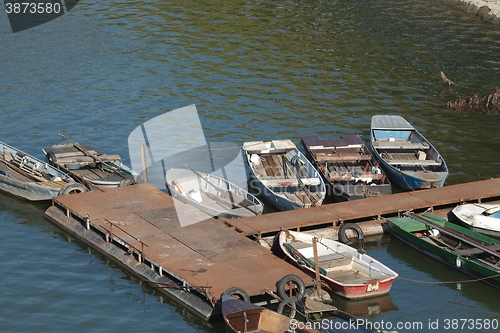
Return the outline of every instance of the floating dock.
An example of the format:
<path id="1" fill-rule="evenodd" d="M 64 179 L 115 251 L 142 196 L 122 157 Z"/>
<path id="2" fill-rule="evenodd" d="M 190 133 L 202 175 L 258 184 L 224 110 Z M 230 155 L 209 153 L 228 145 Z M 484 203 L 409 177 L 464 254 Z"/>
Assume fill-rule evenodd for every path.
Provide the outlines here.
<path id="1" fill-rule="evenodd" d="M 266 290 L 276 291 L 276 284 L 280 279 L 289 274 L 297 275 L 308 285 L 312 284 L 312 279 L 300 270 L 272 254 L 269 250 L 241 234 L 235 232 L 223 223 L 206 215 L 206 220 L 198 223 L 182 227 L 179 222 L 174 205 L 174 200 L 171 196 L 148 184 L 140 184 L 53 198 L 53 204 L 45 213 L 46 217 L 82 241 L 95 248 L 127 270 L 166 294 L 199 316 L 208 320 L 223 292 L 233 287 L 241 288 L 251 297 L 266 296 Z M 177 207 L 197 211 L 191 206 L 176 202 Z"/>
<path id="2" fill-rule="evenodd" d="M 432 212 L 442 210 L 449 210 L 462 203 L 474 203 L 500 200 L 500 177 L 487 180 L 416 191 L 398 193 L 389 195 L 323 205 L 306 209 L 273 213 L 247 218 L 229 220 L 225 223 L 244 235 L 259 238 L 277 233 L 280 229 L 291 229 L 295 230 L 325 228 L 331 228 L 332 232 L 344 223 L 360 223 L 365 233 L 382 233 L 383 229 L 381 225 L 386 217 L 392 217 L 409 210 L 416 212 L 428 210 Z"/>
<path id="3" fill-rule="evenodd" d="M 254 217 L 229 220 L 217 220 L 206 216 L 203 222 L 181 227 L 175 209 L 182 205 L 183 209 L 195 211 L 193 207 L 180 203 L 164 192 L 148 184 L 141 184 L 53 198 L 53 204 L 45 213 L 47 218 L 77 238 L 105 255 L 121 266 L 170 297 L 189 310 L 207 320 L 217 312 L 216 307 L 223 293 L 233 287 L 242 288 L 250 297 L 252 302 L 264 300 L 269 292 L 275 292 L 278 281 L 288 274 L 298 275 L 306 284 L 312 284 L 313 280 L 300 270 L 274 255 L 266 248 L 251 239 L 275 234 L 282 229 L 320 229 L 329 232 L 336 230 L 341 223 L 352 222 L 371 226 L 381 233 L 384 217 L 391 217 L 408 210 L 420 211 L 440 209 L 446 211 L 463 202 L 484 202 L 500 200 L 500 178 L 449 186 L 441 188 L 400 193 L 387 196 L 324 205 L 300 210 L 272 213 Z"/>

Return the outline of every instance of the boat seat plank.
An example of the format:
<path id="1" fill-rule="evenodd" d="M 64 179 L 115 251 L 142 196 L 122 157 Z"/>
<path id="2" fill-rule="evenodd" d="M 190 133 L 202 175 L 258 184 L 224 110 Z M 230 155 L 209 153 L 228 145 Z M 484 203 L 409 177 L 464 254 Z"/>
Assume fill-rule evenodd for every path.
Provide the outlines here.
<path id="1" fill-rule="evenodd" d="M 331 253 L 329 254 L 318 256 L 318 262 L 326 262 L 330 261 L 335 260 L 345 259 L 345 256 L 339 253 Z M 349 261 L 350 263 L 350 258 Z"/>
<path id="2" fill-rule="evenodd" d="M 299 183 L 297 179 L 291 179 L 278 178 L 274 179 L 261 179 L 261 182 L 266 186 L 271 187 L 292 186 L 299 186 Z M 319 178 L 301 178 L 302 183 L 305 185 L 320 185 L 320 181 Z"/>
<path id="3" fill-rule="evenodd" d="M 386 160 L 389 164 L 393 165 L 410 166 L 414 166 L 412 165 L 419 166 L 439 166 L 443 163 L 441 161 L 431 160 L 419 160 L 415 159 L 411 160 L 402 160 L 395 159 L 391 160 Z"/>
<path id="4" fill-rule="evenodd" d="M 373 142 L 373 146 L 378 149 L 426 149 L 430 148 L 429 144 L 424 142 L 413 142 L 402 140 L 391 141 L 387 140 L 377 140 Z"/>
<path id="5" fill-rule="evenodd" d="M 361 154 L 355 153 L 350 153 L 352 154 L 347 153 L 327 154 L 319 153 L 315 155 L 315 158 L 319 163 L 324 162 L 335 162 L 354 161 L 358 161 L 371 160 L 372 156 L 370 155 Z"/>

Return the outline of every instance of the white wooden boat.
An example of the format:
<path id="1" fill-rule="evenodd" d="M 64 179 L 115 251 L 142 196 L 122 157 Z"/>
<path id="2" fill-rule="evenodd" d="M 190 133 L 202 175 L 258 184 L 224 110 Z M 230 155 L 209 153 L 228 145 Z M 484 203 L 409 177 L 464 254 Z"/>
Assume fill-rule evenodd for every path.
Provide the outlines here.
<path id="1" fill-rule="evenodd" d="M 474 203 L 472 204 L 464 204 L 456 207 L 451 211 L 458 219 L 463 224 L 468 228 L 477 232 L 496 237 L 500 237 L 500 204 L 492 204 Z"/>
<path id="2" fill-rule="evenodd" d="M 57 168 L 69 174 L 83 183 L 91 190 L 96 186 L 106 188 L 130 185 L 135 183 L 139 174 L 121 162 L 119 155 L 107 155 L 88 145 L 81 145 L 60 134 L 65 139 L 70 142 L 69 144 L 57 145 L 42 150 L 46 156 L 46 161 Z"/>
<path id="3" fill-rule="evenodd" d="M 357 299 L 387 294 L 398 274 L 372 257 L 340 242 L 325 238 L 317 238 L 317 252 L 320 277 L 331 292 L 349 299 Z M 314 263 L 313 235 L 306 233 L 287 230 L 279 232 L 277 239 L 280 248 L 286 257 L 313 277 L 315 277 L 316 271 Z"/>
<path id="4" fill-rule="evenodd" d="M 182 201 L 192 205 L 211 216 L 226 218 L 233 218 L 258 215 L 262 213 L 264 207 L 260 200 L 250 193 L 242 188 L 227 180 L 213 175 L 189 169 L 182 169 L 172 168 L 166 172 L 166 183 L 172 196 Z"/>
<path id="5" fill-rule="evenodd" d="M 442 187 L 448 175 L 448 168 L 443 158 L 427 139 L 402 117 L 394 115 L 377 115 L 372 117 L 371 126 L 371 146 L 376 159 L 379 160 L 383 169 L 392 182 L 404 189 L 411 190 L 429 188 Z"/>
<path id="6" fill-rule="evenodd" d="M 289 140 L 275 140 L 271 141 L 245 142 L 243 148 L 249 165 L 251 176 L 251 185 L 258 190 L 260 194 L 276 207 L 281 210 L 290 210 L 321 205 L 326 195 L 326 190 L 324 182 L 320 174 L 309 161 L 297 148 L 294 143 Z"/>
<path id="7" fill-rule="evenodd" d="M 70 176 L 46 163 L 17 149 L 0 141 L 0 190 L 15 196 L 32 201 L 37 201 L 50 200 L 55 196 L 84 192 L 86 191 L 84 186 L 74 181 Z"/>

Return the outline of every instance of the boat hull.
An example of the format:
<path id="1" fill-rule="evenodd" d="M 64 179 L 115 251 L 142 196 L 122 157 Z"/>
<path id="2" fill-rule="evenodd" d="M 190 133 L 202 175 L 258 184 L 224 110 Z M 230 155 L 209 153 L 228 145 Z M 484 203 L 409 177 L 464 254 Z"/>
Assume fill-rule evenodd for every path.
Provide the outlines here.
<path id="1" fill-rule="evenodd" d="M 393 166 L 388 163 L 377 153 L 375 153 L 376 158 L 380 161 L 380 164 L 386 174 L 391 180 L 395 184 L 401 188 L 407 190 L 436 188 L 444 186 L 448 173 L 446 172 L 442 173 L 430 172 L 406 172 Z"/>
<path id="2" fill-rule="evenodd" d="M 496 238 L 500 238 L 500 206 L 495 204 L 481 204 L 466 204 L 455 207 L 452 211 L 460 224 L 469 229 L 479 233 L 495 237 Z"/>
<path id="3" fill-rule="evenodd" d="M 0 190 L 16 197 L 24 199 L 31 201 L 40 201 L 51 200 L 53 196 L 58 196 L 62 188 L 66 183 L 62 184 L 54 183 L 43 186 L 38 184 L 34 182 L 21 182 L 2 175 L 0 175 Z"/>
<path id="4" fill-rule="evenodd" d="M 475 278 L 482 279 L 482 281 L 497 288 L 500 288 L 500 271 L 492 269 L 485 265 L 481 264 L 469 257 L 463 256 L 435 245 L 415 235 L 412 232 L 418 231 L 418 225 L 411 221 L 411 226 L 407 225 L 407 219 L 388 218 L 388 224 L 391 233 L 403 242 L 413 248 L 422 253 L 462 272 Z M 441 224 L 446 227 L 449 227 L 456 231 L 465 235 L 474 235 L 474 232 L 466 228 L 443 221 Z M 421 222 L 421 231 L 427 230 L 426 225 Z M 491 278 L 485 279 L 487 277 L 493 277 Z"/>

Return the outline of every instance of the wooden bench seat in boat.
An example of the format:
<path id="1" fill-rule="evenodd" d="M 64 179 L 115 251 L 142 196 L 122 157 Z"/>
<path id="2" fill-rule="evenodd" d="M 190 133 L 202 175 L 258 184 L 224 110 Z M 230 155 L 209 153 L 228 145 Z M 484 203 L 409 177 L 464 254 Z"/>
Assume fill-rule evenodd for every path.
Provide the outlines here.
<path id="1" fill-rule="evenodd" d="M 356 161 L 371 160 L 372 156 L 370 155 L 361 154 L 357 153 L 344 153 L 340 151 L 342 150 L 337 150 L 337 153 L 328 154 L 324 153 L 319 153 L 315 154 L 315 158 L 319 163 L 324 162 L 337 162 Z"/>
<path id="2" fill-rule="evenodd" d="M 285 178 L 263 179 L 262 178 L 260 179 L 263 184 L 268 187 L 273 187 L 294 186 L 298 186 L 300 185 L 298 181 L 298 179 L 290 178 L 292 179 Z M 301 182 L 305 185 L 320 185 L 320 181 L 319 178 L 301 178 Z"/>
<path id="3" fill-rule="evenodd" d="M 402 160 L 398 159 L 393 159 L 389 160 L 385 160 L 390 164 L 392 165 L 411 166 L 439 166 L 443 163 L 441 161 L 431 160 L 406 159 Z"/>
<path id="4" fill-rule="evenodd" d="M 429 144 L 425 142 L 414 142 L 403 140 L 396 140 L 392 141 L 388 140 L 377 140 L 373 142 L 373 146 L 377 149 L 426 149 L 430 148 Z"/>

